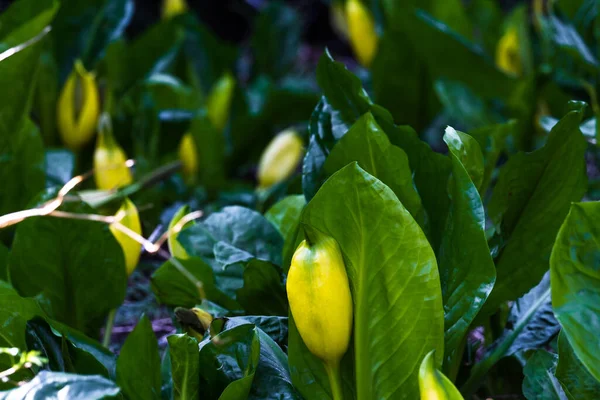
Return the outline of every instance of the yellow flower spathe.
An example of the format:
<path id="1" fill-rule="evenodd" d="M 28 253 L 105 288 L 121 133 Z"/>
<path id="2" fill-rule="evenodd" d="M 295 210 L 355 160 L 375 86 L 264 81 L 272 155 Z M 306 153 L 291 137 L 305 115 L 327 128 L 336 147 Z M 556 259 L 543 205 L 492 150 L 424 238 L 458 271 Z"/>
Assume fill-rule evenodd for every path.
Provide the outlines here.
<path id="1" fill-rule="evenodd" d="M 138 264 L 142 247 L 141 243 L 132 238 L 120 230 L 116 228 L 114 224 L 110 224 L 110 229 L 113 235 L 117 240 L 121 246 L 125 257 L 125 262 L 128 276 L 132 273 Z M 117 222 L 139 235 L 141 235 L 141 224 L 138 211 L 134 203 L 127 198 L 125 198 L 122 205 L 115 215 Z"/>
<path id="2" fill-rule="evenodd" d="M 187 132 L 182 138 L 179 145 L 178 152 L 179 158 L 182 164 L 182 170 L 184 175 L 188 181 L 193 181 L 195 178 L 199 170 L 199 164 L 197 151 L 194 139 L 191 133 Z"/>
<path id="3" fill-rule="evenodd" d="M 365 67 L 370 66 L 376 54 L 379 40 L 377 34 L 373 17 L 363 3 L 359 0 L 348 0 L 346 3 L 346 18 L 351 46 L 359 62 Z"/>
<path id="4" fill-rule="evenodd" d="M 419 371 L 419 380 L 420 400 L 464 400 L 462 396 L 451 381 L 447 377 L 437 370 L 435 366 L 434 351 L 432 351 L 426 355 L 421 364 Z"/>
<path id="5" fill-rule="evenodd" d="M 82 62 L 78 60 L 75 64 L 73 70 L 68 77 L 59 97 L 57 105 L 57 123 L 59 132 L 62 140 L 68 148 L 74 151 L 80 150 L 84 145 L 90 141 L 94 134 L 96 127 L 100 111 L 100 102 L 98 90 L 94 74 L 87 71 Z"/>
<path id="6" fill-rule="evenodd" d="M 267 188 L 283 181 L 288 178 L 293 174 L 301 159 L 304 152 L 302 140 L 294 129 L 288 129 L 277 135 L 268 145 L 264 151 L 260 159 L 258 169 L 258 176 L 259 188 Z"/>
<path id="7" fill-rule="evenodd" d="M 498 68 L 509 75 L 518 76 L 522 75 L 523 68 L 520 50 L 519 39 L 517 28 L 509 28 L 499 41 L 496 48 L 496 64 Z"/>
<path id="8" fill-rule="evenodd" d="M 130 184 L 134 181 L 132 174 L 126 163 L 127 157 L 124 151 L 115 140 L 112 134 L 112 129 L 109 114 L 104 114 L 101 118 L 99 125 L 99 130 L 93 162 L 94 166 L 94 176 L 97 188 L 101 190 L 113 190 Z"/>
<path id="9" fill-rule="evenodd" d="M 178 15 L 187 12 L 188 8 L 186 0 L 164 0 L 162 8 L 162 19 L 168 19 L 174 17 Z"/>

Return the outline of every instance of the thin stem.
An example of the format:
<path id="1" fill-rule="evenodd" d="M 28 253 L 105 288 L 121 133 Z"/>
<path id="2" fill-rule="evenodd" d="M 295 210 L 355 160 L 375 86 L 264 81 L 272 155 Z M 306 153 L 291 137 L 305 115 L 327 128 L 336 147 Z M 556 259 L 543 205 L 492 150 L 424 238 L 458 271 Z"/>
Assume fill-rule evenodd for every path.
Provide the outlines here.
<path id="1" fill-rule="evenodd" d="M 499 346 L 495 348 L 493 352 L 485 359 L 474 366 L 468 379 L 461 388 L 461 392 L 465 398 L 471 398 L 480 386 L 483 379 L 487 373 L 506 353 L 541 305 L 545 303 L 550 296 L 550 287 L 540 297 L 527 311 L 520 321 L 515 325 L 514 329 Z"/>
<path id="2" fill-rule="evenodd" d="M 343 400 L 343 391 L 340 371 L 339 366 L 339 361 L 333 363 L 325 362 L 324 364 L 328 377 L 332 393 L 333 400 Z"/>
<path id="3" fill-rule="evenodd" d="M 112 334 L 116 313 L 116 309 L 114 309 L 110 311 L 107 320 L 104 335 L 102 343 L 104 347 L 109 348 L 109 346 Z"/>

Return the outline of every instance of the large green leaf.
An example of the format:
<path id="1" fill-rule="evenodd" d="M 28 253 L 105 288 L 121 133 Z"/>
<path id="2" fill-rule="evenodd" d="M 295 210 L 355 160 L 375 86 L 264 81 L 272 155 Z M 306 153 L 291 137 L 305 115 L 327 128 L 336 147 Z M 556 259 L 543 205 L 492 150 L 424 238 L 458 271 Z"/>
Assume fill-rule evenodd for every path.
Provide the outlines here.
<path id="1" fill-rule="evenodd" d="M 0 243 L 0 281 L 8 281 L 8 264 L 9 250 L 1 241 Z"/>
<path id="2" fill-rule="evenodd" d="M 507 140 L 516 128 L 516 120 L 501 124 L 497 124 L 476 129 L 469 131 L 469 135 L 476 139 L 480 146 L 483 153 L 484 161 L 484 169 L 483 180 L 480 187 L 480 193 L 485 194 L 489 186 L 491 180 L 492 174 L 495 169 L 501 154 L 505 149 Z"/>
<path id="3" fill-rule="evenodd" d="M 503 237 L 507 240 L 497 259 L 497 282 L 484 309 L 493 312 L 501 302 L 519 297 L 540 280 L 549 267 L 549 258 L 555 238 L 561 223 L 567 214 L 571 202 L 579 200 L 585 192 L 587 184 L 586 169 L 584 156 L 587 145 L 579 130 L 581 111 L 571 111 L 554 127 L 544 147 L 531 153 L 520 153 L 511 158 L 501 171 L 499 179 L 489 204 L 490 217 Z"/>
<path id="4" fill-rule="evenodd" d="M 445 314 L 445 338 L 444 371 L 453 379 L 456 375 L 459 363 L 462 357 L 462 346 L 470 326 L 492 290 L 495 280 L 495 269 L 485 235 L 485 213 L 478 189 L 472 178 L 475 176 L 481 182 L 483 171 L 483 160 L 477 142 L 467 134 L 457 132 L 448 126 L 444 139 L 449 148 L 452 165 L 452 177 L 448 189 L 451 202 L 438 259 Z"/>
<path id="5" fill-rule="evenodd" d="M 385 133 L 379 126 L 371 113 L 367 113 L 356 121 L 344 136 L 335 145 L 328 156 L 324 166 L 327 175 L 331 175 L 351 162 L 356 161 L 362 169 L 380 180 L 390 188 L 413 217 L 420 225 L 424 226 L 424 213 L 420 198 L 413 185 L 412 175 L 406 154 L 402 149 L 391 144 Z"/>
<path id="6" fill-rule="evenodd" d="M 51 317 L 91 336 L 97 334 L 97 330 L 108 312 L 121 304 L 125 296 L 127 277 L 122 249 L 110 231 L 108 225 L 92 221 L 49 217 L 36 217 L 23 221 L 18 225 L 9 261 L 9 274 L 12 285 L 24 296 L 35 296 L 41 293 L 47 299 Z M 94 211 L 83 202 L 71 202 L 60 208 L 64 211 L 89 213 Z M 50 197 L 45 195 L 41 200 L 46 200 Z"/>
<path id="7" fill-rule="evenodd" d="M 128 336 L 122 348 L 117 361 L 116 376 L 117 382 L 125 395 L 129 398 L 161 399 L 161 371 L 160 366 L 161 362 L 158 350 L 158 343 L 150 321 L 144 314 L 132 332 Z"/>
<path id="8" fill-rule="evenodd" d="M 113 41 L 122 36 L 133 14 L 134 4 L 132 0 L 90 0 L 83 2 L 76 0 L 62 0 L 60 9 L 54 21 L 52 35 L 54 39 L 56 55 L 60 73 L 60 82 L 64 81 L 71 70 L 76 59 L 82 59 L 88 69 L 94 68 L 97 62 L 102 56 L 107 46 Z"/>
<path id="9" fill-rule="evenodd" d="M 600 216 L 600 202 L 591 202 L 589 203 L 573 203 L 568 215 L 559 231 L 551 256 L 551 272 L 552 302 L 555 313 L 563 328 L 563 333 L 568 339 L 575 353 L 583 364 L 596 379 L 600 380 L 600 339 L 597 334 L 600 327 L 600 272 L 598 268 L 598 262 L 600 258 L 600 230 L 598 223 Z"/>
<path id="10" fill-rule="evenodd" d="M 558 348 L 559 360 L 556 369 L 556 376 L 561 384 L 569 400 L 595 400 L 600 392 L 600 382 L 590 374 L 588 370 L 577 356 L 566 335 L 562 331 L 558 340 Z"/>
<path id="11" fill-rule="evenodd" d="M 54 2 L 44 2 L 43 6 L 24 1 L 11 6 L 0 19 L 0 42 L 7 47 L 19 45 L 25 47 L 13 48 L 16 52 L 0 62 L 0 85 L 10 91 L 11 96 L 4 96 L 0 102 L 0 179 L 3 183 L 3 190 L 11 195 L 2 196 L 0 202 L 0 215 L 24 208 L 34 195 L 44 188 L 44 159 L 42 139 L 37 128 L 27 117 L 30 110 L 42 46 L 42 42 L 30 42 L 26 45 L 21 43 L 40 33 L 43 27 L 50 22 L 55 11 Z M 32 9 L 39 10 L 39 14 L 33 15 Z"/>
<path id="12" fill-rule="evenodd" d="M 418 396 L 418 360 L 434 348 L 441 353 L 443 348 L 443 313 L 440 284 L 435 256 L 421 229 L 389 188 L 360 168 L 355 162 L 335 173 L 322 187 L 303 213 L 303 222 L 314 227 L 336 239 L 344 255 L 352 289 L 354 305 L 354 343 L 357 398 L 403 398 L 412 399 Z M 389 337 L 395 338 L 390 345 Z"/>
<path id="13" fill-rule="evenodd" d="M 0 393 L 0 400 L 27 399 L 36 400 L 60 398 L 68 394 L 69 400 L 101 400 L 115 397 L 121 392 L 115 383 L 101 376 L 95 375 L 80 375 L 65 373 L 42 371 L 35 378 L 19 387 L 10 391 Z"/>
<path id="14" fill-rule="evenodd" d="M 566 400 L 567 398 L 556 377 L 554 376 L 558 359 L 557 355 L 548 352 L 544 350 L 536 350 L 529 359 L 523 370 L 525 377 L 523 383 L 523 393 L 527 400 Z"/>
<path id="15" fill-rule="evenodd" d="M 55 372 L 66 372 L 90 375 L 98 374 L 109 378 L 114 376 L 115 363 L 116 359 L 113 353 L 105 348 L 98 342 L 75 330 L 51 320 L 45 320 L 39 316 L 27 322 L 26 338 L 28 350 L 39 350 L 42 355 L 49 360 L 48 368 Z"/>
<path id="16" fill-rule="evenodd" d="M 236 297 L 239 302 L 247 313 L 259 315 L 275 315 L 286 316 L 288 313 L 288 305 L 284 286 L 278 269 L 271 263 L 256 259 L 251 259 L 244 268 L 243 277 L 244 284 L 242 288 L 238 289 L 236 293 Z"/>
<path id="17" fill-rule="evenodd" d="M 198 341 L 193 337 L 183 334 L 176 334 L 168 337 L 170 360 L 173 380 L 174 400 L 180 400 L 195 399 L 199 397 L 200 369 L 198 347 Z"/>

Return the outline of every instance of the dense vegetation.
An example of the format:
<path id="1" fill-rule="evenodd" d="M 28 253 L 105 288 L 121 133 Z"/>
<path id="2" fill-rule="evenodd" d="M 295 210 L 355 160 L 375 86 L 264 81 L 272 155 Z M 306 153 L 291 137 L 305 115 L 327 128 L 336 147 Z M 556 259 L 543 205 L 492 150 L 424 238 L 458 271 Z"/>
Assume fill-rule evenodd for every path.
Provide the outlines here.
<path id="1" fill-rule="evenodd" d="M 600 392 L 600 168 L 597 80 L 600 70 L 600 9 L 594 0 L 539 0 L 502 10 L 495 0 L 323 0 L 339 42 L 329 49 L 306 43 L 303 9 L 283 2 L 246 2 L 253 11 L 249 39 L 231 43 L 214 33 L 183 0 L 165 1 L 161 19 L 138 35 L 125 35 L 135 11 L 133 0 L 16 0 L 0 16 L 0 180 L 0 399 L 425 399 L 597 399 Z"/>

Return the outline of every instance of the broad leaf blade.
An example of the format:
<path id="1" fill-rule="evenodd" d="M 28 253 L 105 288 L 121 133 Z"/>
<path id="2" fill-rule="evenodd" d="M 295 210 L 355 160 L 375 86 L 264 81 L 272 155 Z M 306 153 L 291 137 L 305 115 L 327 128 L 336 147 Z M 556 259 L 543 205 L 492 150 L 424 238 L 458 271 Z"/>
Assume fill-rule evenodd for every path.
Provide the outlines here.
<path id="1" fill-rule="evenodd" d="M 558 358 L 558 356 L 543 350 L 536 350 L 529 359 L 523 370 L 525 377 L 523 383 L 523 393 L 527 400 L 566 400 L 567 398 L 555 375 Z"/>
<path id="2" fill-rule="evenodd" d="M 177 334 L 168 337 L 170 359 L 173 380 L 174 400 L 183 400 L 199 398 L 200 392 L 200 382 L 199 378 L 200 372 L 199 356 L 198 341 L 193 337 L 183 334 Z"/>

